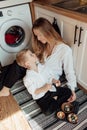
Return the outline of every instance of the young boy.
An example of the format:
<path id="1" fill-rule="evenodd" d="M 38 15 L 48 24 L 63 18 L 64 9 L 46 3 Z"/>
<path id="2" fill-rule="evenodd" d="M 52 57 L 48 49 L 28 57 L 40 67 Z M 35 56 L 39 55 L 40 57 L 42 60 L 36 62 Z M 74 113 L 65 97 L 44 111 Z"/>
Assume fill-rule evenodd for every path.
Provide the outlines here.
<path id="1" fill-rule="evenodd" d="M 50 114 L 60 108 L 60 107 L 62 103 L 67 101 L 67 100 L 71 95 L 72 93 L 70 89 L 68 88 L 58 87 L 59 85 L 60 87 L 60 81 L 56 80 L 57 78 L 57 76 L 52 68 L 50 70 L 49 66 L 47 66 L 44 64 L 40 64 L 38 61 L 38 59 L 34 53 L 33 53 L 29 50 L 26 50 L 22 51 L 17 55 L 16 60 L 19 65 L 24 67 L 27 68 L 26 74 L 24 78 L 23 79 L 25 86 L 30 94 L 31 94 L 34 100 L 36 100 L 37 103 L 40 107 L 43 112 L 43 113 L 48 114 Z M 53 84 L 57 84 L 57 86 L 56 88 Z M 55 97 L 55 96 L 57 96 L 56 100 Z"/>
<path id="2" fill-rule="evenodd" d="M 0 68 L 0 97 L 3 96 L 8 96 L 10 94 L 9 90 L 14 84 L 15 83 L 19 80 L 23 78 L 24 77 L 26 73 L 26 68 L 29 67 L 24 65 L 26 64 L 22 64 L 17 63 L 18 57 L 17 60 L 16 60 L 11 64 Z M 25 52 L 29 50 L 24 50 L 20 52 L 19 51 L 18 55 L 22 53 L 23 53 L 27 54 Z M 25 62 L 25 59 L 23 59 L 22 62 L 23 63 Z"/>

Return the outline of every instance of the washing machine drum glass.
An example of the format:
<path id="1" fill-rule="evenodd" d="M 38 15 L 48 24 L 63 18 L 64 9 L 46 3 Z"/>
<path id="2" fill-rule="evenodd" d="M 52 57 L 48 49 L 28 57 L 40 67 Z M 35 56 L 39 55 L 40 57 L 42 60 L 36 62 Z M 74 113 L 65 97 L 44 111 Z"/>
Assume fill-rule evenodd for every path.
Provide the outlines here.
<path id="1" fill-rule="evenodd" d="M 21 28 L 23 27 L 17 26 L 13 26 L 11 27 L 6 31 L 5 36 L 5 40 L 6 44 L 12 47 L 16 47 L 20 45 L 21 45 L 25 38 L 25 33 L 23 29 Z"/>
<path id="2" fill-rule="evenodd" d="M 25 21 L 17 19 L 11 19 L 7 21 L 2 24 L 0 30 L 0 46 L 3 50 L 4 51 L 10 53 L 18 52 L 23 49 L 27 47 L 30 43 L 29 43 L 31 40 L 31 30 L 29 26 Z"/>

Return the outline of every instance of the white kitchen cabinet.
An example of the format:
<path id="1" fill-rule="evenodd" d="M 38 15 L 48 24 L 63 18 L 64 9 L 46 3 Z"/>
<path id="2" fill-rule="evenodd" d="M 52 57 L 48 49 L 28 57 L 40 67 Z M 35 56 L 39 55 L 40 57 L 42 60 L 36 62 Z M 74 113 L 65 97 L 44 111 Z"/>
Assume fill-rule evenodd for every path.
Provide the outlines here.
<path id="1" fill-rule="evenodd" d="M 54 16 L 57 20 L 57 22 L 61 32 L 61 34 L 63 38 L 67 45 L 68 44 L 72 49 L 73 54 L 74 66 L 75 70 L 78 83 L 83 87 L 86 89 L 87 89 L 87 62 L 86 58 L 87 52 L 87 24 L 71 18 L 61 15 L 45 9 L 43 8 L 41 8 L 37 6 L 35 6 L 35 17 L 36 19 L 40 17 L 43 17 L 48 19 L 52 24 Z"/>
<path id="2" fill-rule="evenodd" d="M 87 57 L 86 59 L 87 55 L 87 24 L 82 23 L 81 22 L 79 27 L 81 32 L 81 28 L 82 30 L 80 38 L 80 41 L 78 41 L 82 43 L 78 46 L 78 53 L 77 62 L 77 66 L 76 71 L 77 69 L 77 74 L 78 78 L 77 76 L 78 82 L 81 86 L 82 85 L 87 91 L 87 59 L 86 61 Z"/>
<path id="3" fill-rule="evenodd" d="M 73 53 L 73 57 L 75 70 L 78 83 L 86 89 L 87 89 L 87 62 L 86 58 L 87 52 L 87 24 L 79 21 L 77 20 L 76 20 L 63 16 L 62 19 L 62 36 L 65 42 L 66 42 L 71 46 Z"/>
<path id="4" fill-rule="evenodd" d="M 77 51 L 77 45 L 76 42 L 78 42 L 74 40 L 77 39 L 78 39 L 78 35 L 77 34 L 75 38 L 75 25 L 77 24 L 74 24 L 78 22 L 77 21 L 64 16 L 62 16 L 61 27 L 61 31 L 62 37 L 66 43 L 67 44 L 72 48 L 73 54 L 73 58 L 75 71 L 76 71 L 77 57 L 78 52 Z M 76 32 L 79 31 L 77 28 Z"/>

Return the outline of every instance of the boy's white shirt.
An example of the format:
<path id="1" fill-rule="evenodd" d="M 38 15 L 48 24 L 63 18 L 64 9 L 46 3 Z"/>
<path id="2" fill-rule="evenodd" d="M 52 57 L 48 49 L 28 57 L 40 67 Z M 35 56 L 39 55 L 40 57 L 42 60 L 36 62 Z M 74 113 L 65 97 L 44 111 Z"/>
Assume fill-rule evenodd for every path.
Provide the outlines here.
<path id="1" fill-rule="evenodd" d="M 40 65 L 43 67 L 37 66 L 39 67 L 38 69 L 39 73 L 37 73 L 33 71 L 27 70 L 26 76 L 24 78 L 24 83 L 29 92 L 30 93 L 31 93 L 34 99 L 37 99 L 43 96 L 44 96 L 45 93 L 41 93 L 40 95 L 35 95 L 34 92 L 36 89 L 36 88 L 41 87 L 46 83 L 50 83 L 52 79 L 52 78 L 59 79 L 60 75 L 61 77 L 62 72 L 62 68 L 63 68 L 66 76 L 67 82 L 68 80 L 67 85 L 68 85 L 70 89 L 74 91 L 76 86 L 77 86 L 76 82 L 76 78 L 75 73 L 73 68 L 73 64 L 72 51 L 70 47 L 62 43 L 62 44 L 56 46 L 53 50 L 51 56 L 49 56 L 46 60 L 45 58 L 45 63 L 44 65 Z M 45 71 L 42 71 L 43 70 Z"/>
<path id="2" fill-rule="evenodd" d="M 31 70 L 27 70 L 26 75 L 23 80 L 26 87 L 29 93 L 32 95 L 33 99 L 38 99 L 44 96 L 46 92 L 42 92 L 39 94 L 35 94 L 35 90 L 38 88 L 44 87 L 42 86 L 45 85 L 47 83 L 53 84 L 52 83 L 52 81 L 53 77 L 54 77 L 52 73 L 48 67 L 44 67 L 44 65 L 38 64 L 38 72 Z M 48 90 L 51 91 L 56 91 L 56 88 L 52 85 L 52 89 Z"/>

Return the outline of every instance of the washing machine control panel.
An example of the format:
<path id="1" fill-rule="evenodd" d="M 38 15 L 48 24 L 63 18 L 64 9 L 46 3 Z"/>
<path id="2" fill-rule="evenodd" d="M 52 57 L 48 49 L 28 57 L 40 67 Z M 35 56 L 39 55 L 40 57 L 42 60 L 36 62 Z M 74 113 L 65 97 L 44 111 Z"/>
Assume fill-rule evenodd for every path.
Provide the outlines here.
<path id="1" fill-rule="evenodd" d="M 3 15 L 2 11 L 0 11 L 0 17 L 4 16 Z"/>

